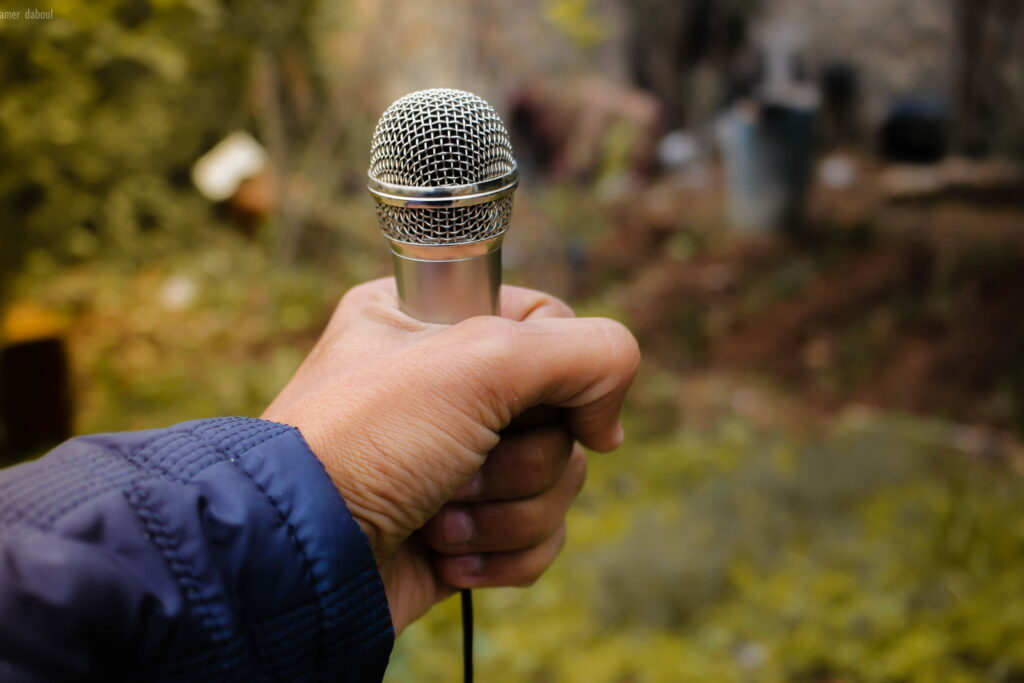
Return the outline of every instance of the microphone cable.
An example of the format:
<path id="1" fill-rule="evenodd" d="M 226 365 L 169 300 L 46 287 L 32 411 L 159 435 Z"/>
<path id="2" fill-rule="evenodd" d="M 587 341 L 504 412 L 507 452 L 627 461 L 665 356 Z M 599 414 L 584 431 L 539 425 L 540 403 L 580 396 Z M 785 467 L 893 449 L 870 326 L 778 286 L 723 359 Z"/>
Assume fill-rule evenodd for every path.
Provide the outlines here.
<path id="1" fill-rule="evenodd" d="M 465 683 L 473 683 L 473 616 L 472 595 L 470 589 L 461 589 L 461 611 L 463 642 L 463 657 L 464 679 Z"/>

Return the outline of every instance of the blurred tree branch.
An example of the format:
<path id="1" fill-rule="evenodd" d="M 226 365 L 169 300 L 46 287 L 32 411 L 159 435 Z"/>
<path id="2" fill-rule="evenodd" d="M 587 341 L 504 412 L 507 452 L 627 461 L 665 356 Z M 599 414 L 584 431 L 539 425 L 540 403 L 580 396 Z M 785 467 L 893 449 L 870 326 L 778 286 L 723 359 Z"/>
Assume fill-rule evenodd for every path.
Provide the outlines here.
<path id="1" fill-rule="evenodd" d="M 1007 119 L 1014 126 L 1013 117 L 1021 115 L 1019 111 L 1005 111 L 1006 107 L 1013 104 L 1012 80 L 1014 51 L 1020 49 L 1020 43 L 1024 38 L 1024 24 L 1020 21 L 1024 7 L 1018 0 L 952 0 L 952 17 L 955 38 L 952 83 L 954 118 L 953 143 L 959 153 L 975 155 L 990 151 L 1000 132 L 1000 124 Z"/>

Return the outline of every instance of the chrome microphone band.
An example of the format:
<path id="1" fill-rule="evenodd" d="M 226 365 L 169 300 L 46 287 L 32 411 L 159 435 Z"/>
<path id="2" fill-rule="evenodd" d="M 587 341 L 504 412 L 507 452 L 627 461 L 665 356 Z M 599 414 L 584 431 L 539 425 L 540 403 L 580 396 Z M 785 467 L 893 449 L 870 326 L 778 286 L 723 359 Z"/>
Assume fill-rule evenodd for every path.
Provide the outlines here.
<path id="1" fill-rule="evenodd" d="M 509 173 L 478 183 L 451 186 L 429 187 L 417 187 L 387 183 L 368 176 L 367 188 L 377 201 L 384 204 L 401 207 L 426 209 L 471 206 L 499 199 L 512 194 L 518 184 L 518 171 L 514 167 Z"/>
<path id="2" fill-rule="evenodd" d="M 449 244 L 416 244 L 389 239 L 393 253 L 408 259 L 427 261 L 450 260 L 461 260 L 486 254 L 501 249 L 504 232 L 489 239 L 463 243 Z"/>
<path id="3" fill-rule="evenodd" d="M 475 256 L 453 260 L 424 260 L 411 258 L 392 251 L 392 255 L 400 307 L 403 312 L 419 320 L 432 323 L 453 324 L 470 317 L 482 315 L 495 315 L 499 313 L 499 294 L 501 283 L 501 252 L 500 248 Z"/>

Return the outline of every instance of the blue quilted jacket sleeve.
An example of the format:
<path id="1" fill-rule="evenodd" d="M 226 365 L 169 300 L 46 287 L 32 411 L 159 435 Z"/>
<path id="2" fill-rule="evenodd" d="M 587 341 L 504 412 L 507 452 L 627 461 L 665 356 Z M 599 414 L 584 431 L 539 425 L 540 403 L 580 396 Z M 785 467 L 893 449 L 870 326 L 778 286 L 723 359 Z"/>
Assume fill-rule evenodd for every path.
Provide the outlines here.
<path id="1" fill-rule="evenodd" d="M 221 418 L 188 422 L 164 430 L 79 437 L 68 442 L 37 461 L 0 471 L 0 681 L 380 681 L 395 637 L 383 588 L 367 541 L 324 470 L 295 428 L 255 419 Z"/>

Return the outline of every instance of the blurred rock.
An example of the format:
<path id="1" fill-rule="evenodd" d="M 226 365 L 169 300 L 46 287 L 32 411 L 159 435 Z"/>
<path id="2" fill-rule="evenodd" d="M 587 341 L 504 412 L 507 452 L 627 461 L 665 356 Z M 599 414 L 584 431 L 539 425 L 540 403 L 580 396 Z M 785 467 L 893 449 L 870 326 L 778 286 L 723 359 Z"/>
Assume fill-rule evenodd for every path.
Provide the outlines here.
<path id="1" fill-rule="evenodd" d="M 855 161 L 849 156 L 836 153 L 823 159 L 818 168 L 818 180 L 827 187 L 834 189 L 844 189 L 852 185 L 857 180 L 857 172 Z"/>

